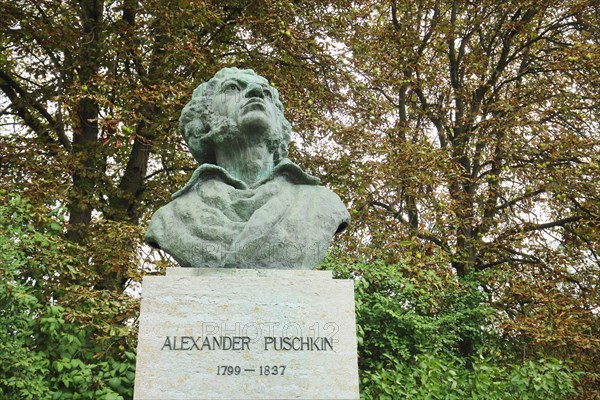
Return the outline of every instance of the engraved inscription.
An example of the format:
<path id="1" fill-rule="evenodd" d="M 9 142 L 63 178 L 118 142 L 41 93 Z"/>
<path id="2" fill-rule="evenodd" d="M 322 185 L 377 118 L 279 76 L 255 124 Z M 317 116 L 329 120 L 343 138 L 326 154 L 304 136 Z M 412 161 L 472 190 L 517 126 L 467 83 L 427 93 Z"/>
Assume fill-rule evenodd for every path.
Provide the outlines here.
<path id="1" fill-rule="evenodd" d="M 182 336 L 166 336 L 163 344 L 161 350 L 243 350 L 249 350 L 250 338 L 245 336 L 243 337 L 235 336 L 231 337 L 227 336 L 202 337 Z"/>
<path id="2" fill-rule="evenodd" d="M 188 336 L 166 336 L 162 345 L 161 350 L 183 351 L 197 350 L 201 351 L 205 350 L 242 351 L 248 351 L 252 349 L 250 336 L 200 336 L 196 337 Z M 332 338 L 324 337 L 281 337 L 269 336 L 263 338 L 263 350 L 268 351 L 334 351 Z"/>
<path id="3" fill-rule="evenodd" d="M 257 370 L 259 375 L 264 376 L 275 376 L 279 375 L 281 376 L 285 375 L 285 373 L 287 366 L 285 365 L 262 365 L 257 368 L 243 368 L 238 365 L 217 365 L 216 375 L 223 376 L 233 376 L 240 375 L 246 373 L 252 373 L 256 374 Z"/>

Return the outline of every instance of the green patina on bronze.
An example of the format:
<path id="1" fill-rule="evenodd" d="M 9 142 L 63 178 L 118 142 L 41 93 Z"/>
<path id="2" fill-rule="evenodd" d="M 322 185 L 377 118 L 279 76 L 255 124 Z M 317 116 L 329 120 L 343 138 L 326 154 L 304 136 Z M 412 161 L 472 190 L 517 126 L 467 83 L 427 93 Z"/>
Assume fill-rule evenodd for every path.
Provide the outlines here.
<path id="1" fill-rule="evenodd" d="M 180 130 L 192 154 L 200 164 L 187 184 L 173 195 L 173 200 L 158 210 L 151 219 L 146 236 L 146 242 L 169 253 L 184 267 L 234 268 L 312 269 L 322 260 L 334 234 L 344 229 L 350 221 L 349 214 L 338 196 L 320 184 L 319 179 L 309 175 L 286 157 L 292 127 L 285 118 L 277 90 L 269 85 L 268 81 L 251 70 L 225 68 L 195 90 L 191 101 L 185 106 L 180 119 Z"/>

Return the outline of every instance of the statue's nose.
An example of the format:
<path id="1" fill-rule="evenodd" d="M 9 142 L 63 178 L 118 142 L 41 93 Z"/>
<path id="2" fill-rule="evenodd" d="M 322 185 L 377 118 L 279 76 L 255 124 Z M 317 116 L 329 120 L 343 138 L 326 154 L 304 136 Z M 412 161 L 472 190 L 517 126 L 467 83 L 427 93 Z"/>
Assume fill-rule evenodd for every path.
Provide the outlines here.
<path id="1" fill-rule="evenodd" d="M 263 89 L 260 85 L 252 83 L 248 85 L 246 92 L 246 97 L 257 97 L 264 98 Z"/>

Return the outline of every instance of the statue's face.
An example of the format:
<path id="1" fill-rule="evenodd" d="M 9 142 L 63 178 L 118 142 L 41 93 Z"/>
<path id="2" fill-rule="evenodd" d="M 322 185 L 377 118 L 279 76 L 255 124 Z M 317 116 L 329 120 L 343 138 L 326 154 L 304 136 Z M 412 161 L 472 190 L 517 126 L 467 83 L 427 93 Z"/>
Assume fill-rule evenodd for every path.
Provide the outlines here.
<path id="1" fill-rule="evenodd" d="M 246 74 L 240 74 L 225 78 L 218 83 L 215 92 L 212 103 L 214 112 L 235 121 L 241 135 L 262 135 L 277 126 L 277 112 L 272 90 L 265 79 L 259 76 L 253 76 Z"/>

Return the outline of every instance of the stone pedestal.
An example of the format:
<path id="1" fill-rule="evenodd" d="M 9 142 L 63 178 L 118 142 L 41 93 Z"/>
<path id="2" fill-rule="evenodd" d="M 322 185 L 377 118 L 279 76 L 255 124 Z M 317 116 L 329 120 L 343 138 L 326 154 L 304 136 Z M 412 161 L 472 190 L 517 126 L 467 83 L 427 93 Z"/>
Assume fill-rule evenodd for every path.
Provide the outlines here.
<path id="1" fill-rule="evenodd" d="M 166 276 L 146 276 L 143 285 L 134 400 L 196 399 L 359 399 L 353 284 L 352 280 L 333 280 L 329 271 L 318 271 L 208 269 L 174 268 L 168 270 Z"/>

